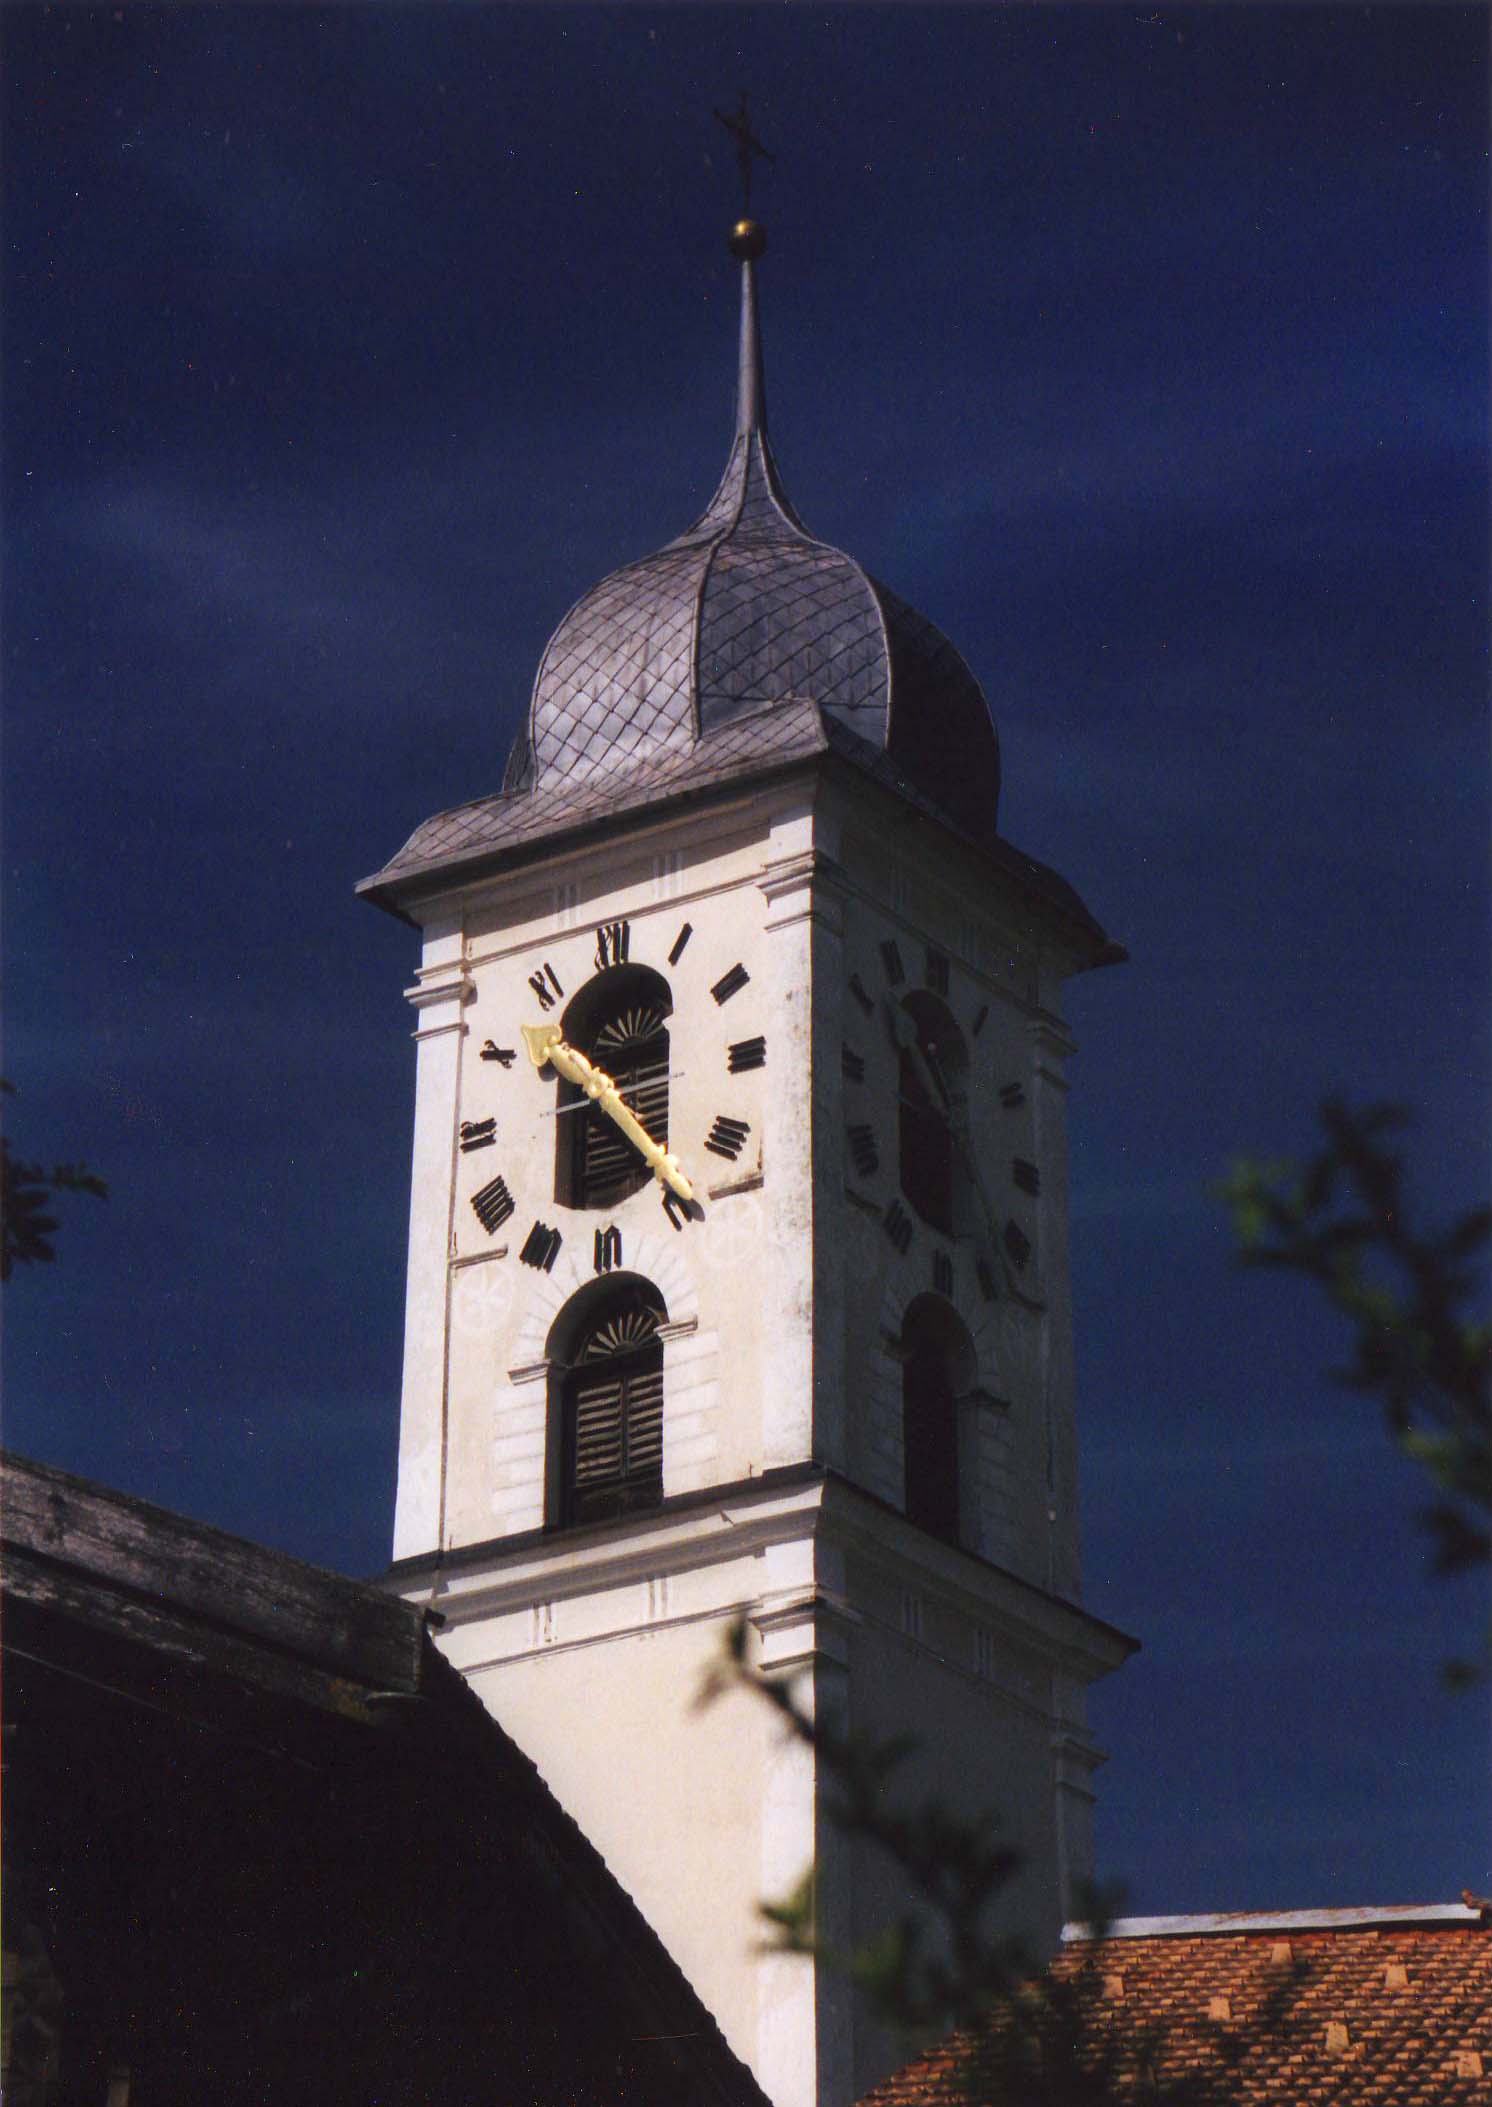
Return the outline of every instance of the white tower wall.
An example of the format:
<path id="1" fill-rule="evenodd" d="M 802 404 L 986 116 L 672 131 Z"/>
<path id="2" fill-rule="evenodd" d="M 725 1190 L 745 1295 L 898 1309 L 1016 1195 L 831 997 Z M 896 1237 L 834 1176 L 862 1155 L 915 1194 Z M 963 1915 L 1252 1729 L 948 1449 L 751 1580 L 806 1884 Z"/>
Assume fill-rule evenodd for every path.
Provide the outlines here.
<path id="1" fill-rule="evenodd" d="M 851 2101 L 896 2060 L 838 1982 L 803 1961 L 760 1954 L 756 1903 L 789 1890 L 818 1851 L 820 1919 L 839 1942 L 871 1933 L 894 1898 L 868 1854 L 823 1829 L 811 1752 L 784 1744 L 766 1711 L 738 1692 L 701 1714 L 694 1699 L 733 1619 L 746 1615 L 752 1657 L 875 1731 L 924 1735 L 920 1778 L 947 1798 L 1000 1806 L 1027 1860 L 1011 1915 L 1048 1945 L 1088 1858 L 1089 1743 L 1081 1689 L 1123 1657 L 1127 1644 L 1076 1609 L 1077 1547 L 1059 981 L 1076 963 L 1056 923 L 943 829 L 877 786 L 806 770 L 668 818 L 659 814 L 424 901 L 425 951 L 413 991 L 419 1049 L 396 1583 L 447 1618 L 443 1644 L 628 1887 L 779 2107 Z M 528 1063 L 519 1026 L 557 1018 L 595 966 L 598 927 L 625 919 L 631 959 L 664 974 L 672 993 L 669 1143 L 699 1187 L 704 1218 L 673 1228 L 653 1183 L 606 1212 L 625 1271 L 648 1279 L 665 1303 L 663 1506 L 573 1530 L 555 1525 L 552 1326 L 597 1271 L 597 1214 L 555 1201 L 556 1089 Z M 978 1255 L 986 1233 L 894 1235 L 898 1074 L 887 1009 L 931 973 L 968 1043 L 967 1138 L 986 1174 L 978 1211 L 1018 1222 L 1029 1249 L 1019 1268 Z M 960 1547 L 903 1519 L 902 1328 L 908 1304 L 931 1293 L 968 1332 L 959 1406 Z M 731 1161 L 704 1147 L 721 1113 L 748 1129 Z M 512 1209 L 494 1230 L 471 1204 L 498 1177 Z M 562 1236 L 548 1266 L 522 1262 L 533 1223 Z M 732 1072 L 730 1047 L 761 1035 L 765 1065 Z M 876 1168 L 861 1172 L 848 1130 L 876 1133 Z M 1011 1186 L 1014 1161 L 1040 1165 L 1039 1193 Z M 905 979 L 891 978 L 882 946 L 893 942 Z M 562 992 L 542 1011 L 532 980 Z"/>

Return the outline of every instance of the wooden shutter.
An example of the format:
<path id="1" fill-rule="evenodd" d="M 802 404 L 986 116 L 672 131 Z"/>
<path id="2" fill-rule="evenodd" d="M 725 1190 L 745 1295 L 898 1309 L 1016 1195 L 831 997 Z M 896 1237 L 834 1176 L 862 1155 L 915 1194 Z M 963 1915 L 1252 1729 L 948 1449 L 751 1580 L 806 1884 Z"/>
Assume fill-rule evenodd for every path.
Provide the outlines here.
<path id="1" fill-rule="evenodd" d="M 666 1030 L 655 1030 L 654 1036 L 644 1041 L 624 1037 L 621 1023 L 597 1034 L 595 1056 L 617 1084 L 624 1101 L 659 1145 L 667 1147 L 669 1039 Z M 590 1207 L 610 1205 L 639 1189 L 650 1174 L 640 1156 L 611 1119 L 592 1103 L 582 1111 L 567 1115 L 579 1121 L 577 1204 Z"/>
<path id="2" fill-rule="evenodd" d="M 572 1489 L 577 1514 L 583 1513 L 596 1492 L 614 1486 L 622 1476 L 624 1451 L 624 1382 L 615 1372 L 599 1371 L 576 1378 L 573 1396 Z"/>
<path id="3" fill-rule="evenodd" d="M 629 1489 L 637 1496 L 628 1504 L 650 1504 L 662 1496 L 663 1374 L 661 1366 L 640 1371 L 627 1378 L 624 1387 L 623 1421 L 625 1442 L 624 1472 Z"/>
<path id="4" fill-rule="evenodd" d="M 948 1543 L 959 1542 L 958 1410 L 951 1383 L 935 1351 L 922 1346 L 903 1367 L 904 1509 L 908 1519 Z"/>
<path id="5" fill-rule="evenodd" d="M 567 1440 L 565 1518 L 574 1521 L 596 1520 L 657 1504 L 662 1496 L 663 1384 L 662 1347 L 655 1337 L 659 1313 L 633 1296 L 608 1307 L 586 1336 L 566 1386 Z"/>

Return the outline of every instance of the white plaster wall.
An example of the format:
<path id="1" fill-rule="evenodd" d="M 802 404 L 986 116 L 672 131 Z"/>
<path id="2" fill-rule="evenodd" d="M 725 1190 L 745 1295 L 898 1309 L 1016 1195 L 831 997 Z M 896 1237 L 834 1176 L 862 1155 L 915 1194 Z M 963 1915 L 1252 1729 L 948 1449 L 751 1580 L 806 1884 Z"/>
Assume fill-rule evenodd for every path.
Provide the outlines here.
<path id="1" fill-rule="evenodd" d="M 1050 1725 L 1043 1703 L 1045 1679 L 1035 1660 L 1003 1660 L 998 1680 L 976 1678 L 956 1619 L 940 1614 L 936 1596 L 923 1599 L 923 1636 L 915 1639 L 869 1609 L 853 1638 L 849 1680 L 852 1722 L 880 1739 L 914 1731 L 919 1750 L 897 1774 L 893 1790 L 899 1805 L 934 1798 L 944 1809 L 969 1817 L 997 1811 L 1001 1835 L 1015 1842 L 1025 1861 L 991 1920 L 997 1929 L 1024 1934 L 1039 1950 L 1054 1951 L 1060 1931 L 1059 1878 Z M 854 1935 L 859 1942 L 872 1938 L 909 1907 L 909 1898 L 878 1853 L 859 1843 L 850 1847 Z M 906 2047 L 872 2024 L 862 2009 L 855 2032 L 853 2086 L 843 2098 L 857 2099 L 906 2060 Z M 899 1618 L 900 1605 L 881 1604 Z"/>
<path id="2" fill-rule="evenodd" d="M 417 1057 L 403 1381 L 394 1545 L 395 1558 L 416 1555 L 440 1540 L 446 1405 L 444 1345 L 448 1320 L 446 1255 L 450 1236 L 454 1134 L 459 1100 L 464 1008 L 469 995 L 459 917 L 444 914 L 426 926 L 420 972 L 408 995 L 415 1009 Z"/>
<path id="3" fill-rule="evenodd" d="M 786 1735 L 765 1705 L 735 1689 L 702 1709 L 698 1701 L 708 1675 L 722 1664 L 726 1632 L 745 1608 L 753 1664 L 776 1670 L 795 1668 L 814 1656 L 813 1534 L 817 1492 L 812 1487 L 776 1500 L 762 1496 L 735 1515 L 698 1510 L 676 1529 L 639 1523 L 590 1537 L 583 1558 L 566 1559 L 563 1538 L 546 1544 L 498 1582 L 457 1569 L 438 1599 L 450 1618 L 442 1646 L 540 1771 L 662 1938 L 778 2107 L 817 2107 L 818 1989 L 810 1965 L 764 1954 L 758 1904 L 795 1886 L 813 1858 L 815 1794 L 813 1754 Z"/>
<path id="4" fill-rule="evenodd" d="M 952 1299 L 975 1340 L 976 1383 L 960 1409 L 967 1545 L 1038 1586 L 1077 1584 L 1061 1026 L 1054 1007 L 1063 967 L 1020 907 L 932 827 L 890 829 L 880 793 L 821 789 L 816 807 L 789 785 L 559 857 L 444 901 L 430 923 L 415 999 L 421 1024 L 397 1557 L 468 1551 L 419 1583 L 454 1618 L 442 1642 L 633 1894 L 779 2107 L 850 2101 L 890 2064 L 855 2019 L 842 1987 L 757 1950 L 756 1902 L 790 1887 L 819 1843 L 821 1911 L 846 1939 L 876 1928 L 892 1900 L 878 1874 L 821 1825 L 809 1752 L 780 1742 L 766 1714 L 736 1698 L 701 1716 L 692 1701 L 729 1618 L 744 1608 L 765 1665 L 802 1666 L 877 1733 L 917 1727 L 932 1748 L 925 1780 L 960 1804 L 1002 1804 L 1030 1866 L 1012 1907 L 1045 1936 L 1060 1922 L 1063 1888 L 1086 1868 L 1091 1768 L 1080 1682 L 1056 1676 L 1056 1646 L 1013 1639 L 1010 1616 L 980 1607 L 978 1568 L 884 1514 L 895 1552 L 854 1552 L 796 1525 L 735 1554 L 727 1501 L 567 1538 L 545 1524 L 549 1330 L 568 1299 L 594 1277 L 596 1215 L 554 1203 L 555 1087 L 536 1078 L 522 1049 L 521 1023 L 555 1020 L 593 969 L 597 924 L 627 918 L 633 959 L 662 973 L 672 986 L 670 1143 L 703 1194 L 705 1220 L 675 1232 L 652 1184 L 604 1217 L 622 1232 L 624 1267 L 653 1281 L 665 1298 L 665 1494 L 689 1494 L 816 1457 L 897 1509 L 904 1487 L 897 1342 L 908 1302 L 933 1286 L 934 1251 L 948 1258 Z M 888 936 L 916 981 L 929 939 L 949 958 L 949 1001 L 972 1049 L 973 1135 L 993 1195 L 1032 1236 L 1032 1261 L 1017 1281 L 979 1279 L 973 1239 L 941 1239 L 920 1224 L 902 1254 L 883 1227 L 896 1185 L 896 1060 L 881 1012 Z M 500 1174 L 515 1210 L 494 1236 L 476 1218 L 471 1195 Z M 749 1122 L 748 1144 L 733 1164 L 702 1147 L 718 1112 Z M 536 1218 L 564 1237 L 552 1271 L 522 1264 L 518 1252 Z M 846 1150 L 850 1123 L 871 1123 L 880 1141 L 878 1172 L 862 1177 Z M 762 1033 L 765 1068 L 731 1075 L 727 1047 Z M 1041 1166 L 1040 1201 L 1013 1192 L 1007 1172 L 1017 1154 Z M 461 1121 L 496 1119 L 493 1145 L 462 1153 Z M 565 992 L 544 1012 L 528 982 L 548 967 Z M 738 961 L 750 980 L 722 1006 L 710 989 Z M 516 1050 L 511 1068 L 479 1059 L 485 1041 Z M 724 1533 L 724 1548 L 698 1549 L 704 1521 Z M 860 1081 L 843 1072 L 846 1042 L 863 1056 Z M 1024 1104 L 1002 1106 L 1000 1085 L 1020 1081 Z M 873 999 L 868 1018 L 849 989 L 852 973 Z"/>
<path id="5" fill-rule="evenodd" d="M 669 1310 L 664 1479 L 671 1494 L 806 1458 L 812 1447 L 813 1338 L 810 1012 L 812 923 L 800 869 L 810 849 L 808 811 L 785 793 L 777 800 L 745 800 L 685 829 L 643 825 L 629 842 L 574 854 L 450 901 L 428 937 L 420 994 L 458 974 L 462 993 L 441 1011 L 441 1050 L 423 1042 L 418 1078 L 398 1556 L 410 1556 L 532 1530 L 545 1520 L 544 1369 L 547 1332 L 566 1299 L 594 1276 L 594 1231 L 605 1222 L 621 1231 L 624 1267 L 655 1281 Z M 673 991 L 669 1141 L 702 1198 L 704 1220 L 671 1228 L 655 1182 L 605 1213 L 561 1207 L 555 1200 L 556 1086 L 536 1076 L 521 1045 L 522 1023 L 560 1020 L 565 1005 L 595 969 L 596 926 L 620 918 L 630 922 L 630 959 L 662 973 Z M 514 1211 L 493 1235 L 484 1230 L 471 1201 L 495 1176 L 504 1179 Z M 548 1273 L 522 1263 L 520 1253 L 535 1220 L 561 1231 L 561 1252 Z M 748 1122 L 749 1135 L 734 1162 L 704 1147 L 717 1114 Z M 765 1068 L 730 1073 L 728 1047 L 761 1034 L 768 1042 Z M 497 1120 L 492 1145 L 461 1151 L 461 1122 Z M 551 967 L 564 992 L 546 1012 L 528 983 Z M 737 963 L 750 978 L 722 1004 L 710 990 Z M 516 1051 L 510 1067 L 479 1058 L 486 1042 Z M 692 933 L 674 965 L 668 960 L 685 922 Z"/>
<path id="6" fill-rule="evenodd" d="M 842 1297 L 848 1468 L 867 1489 L 899 1507 L 903 1497 L 900 1374 L 894 1348 L 904 1311 L 915 1296 L 936 1290 L 935 1260 L 947 1264 L 953 1306 L 973 1338 L 980 1373 L 962 1436 L 964 1542 L 1042 1586 L 1077 1590 L 1074 1388 L 1068 1256 L 1064 1057 L 1071 1047 L 1054 1007 L 1071 961 L 1055 948 L 1014 890 L 934 827 L 876 829 L 875 793 L 841 791 L 834 826 L 841 936 L 835 987 L 822 996 L 819 1067 L 841 1074 L 839 1118 L 820 1149 L 819 1178 L 841 1193 L 840 1265 L 854 1285 Z M 948 959 L 947 1001 L 969 1053 L 969 1136 L 993 1215 L 996 1263 L 978 1266 L 987 1236 L 944 1236 L 920 1221 L 899 1192 L 897 1062 L 883 1008 L 927 981 L 929 945 Z M 1010 1219 L 1031 1241 L 1031 1258 L 1018 1270 L 997 1248 Z M 856 1166 L 849 1129 L 869 1128 L 879 1161 L 871 1172 Z M 1033 1197 L 1014 1182 L 1015 1159 L 1037 1165 L 1041 1192 Z M 911 1229 L 904 1252 L 887 1235 L 886 1218 L 898 1204 Z M 905 978 L 893 983 L 881 950 L 889 940 L 899 952 Z M 858 1080 L 841 1072 L 846 1046 L 865 1071 Z M 1013 1083 L 1023 1094 L 1018 1106 L 1002 1102 L 1001 1091 Z"/>
<path id="7" fill-rule="evenodd" d="M 473 1685 L 521 1746 L 533 1755 L 551 1789 L 582 1826 L 711 2009 L 735 2052 L 750 2063 L 758 2062 L 760 2013 L 753 1948 L 759 1936 L 754 1904 L 760 1892 L 763 1820 L 773 1759 L 768 1721 L 738 1692 L 701 1714 L 691 1702 L 720 1643 L 721 1623 L 661 1625 L 599 1646 L 565 1638 L 574 1622 L 569 1605 L 558 1604 L 546 1628 L 553 1633 L 546 1650 L 470 1674 Z"/>

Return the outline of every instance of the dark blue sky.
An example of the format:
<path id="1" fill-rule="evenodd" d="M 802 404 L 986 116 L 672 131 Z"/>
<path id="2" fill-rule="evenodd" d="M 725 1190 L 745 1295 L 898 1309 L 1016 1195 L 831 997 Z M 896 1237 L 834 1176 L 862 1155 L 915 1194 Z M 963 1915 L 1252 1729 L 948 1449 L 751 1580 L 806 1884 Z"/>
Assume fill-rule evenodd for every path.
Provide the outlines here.
<path id="1" fill-rule="evenodd" d="M 1102 1862 L 1144 1911 L 1444 1899 L 1487 1882 L 1484 1701 L 1441 1691 L 1436 1665 L 1474 1632 L 1481 1593 L 1430 1581 L 1414 1514 L 1424 1492 L 1367 1407 L 1328 1380 L 1342 1344 L 1303 1288 L 1237 1272 L 1211 1183 L 1233 1153 L 1304 1149 L 1323 1094 L 1402 1098 L 1418 1113 L 1418 1194 L 1438 1216 L 1487 1190 L 1487 17 L 1476 8 L 978 9 L 58 8 L 5 9 L 6 1066 L 21 1153 L 86 1155 L 112 1196 L 69 1206 L 60 1263 L 6 1289 L 7 1439 L 15 1447 L 338 1567 L 377 1571 L 391 1527 L 413 1063 L 404 1003 L 414 939 L 351 896 L 422 816 L 493 788 L 547 634 L 579 590 L 687 524 L 723 464 L 733 404 L 732 166 L 709 110 L 746 86 L 775 161 L 756 199 L 772 231 L 763 294 L 774 439 L 797 508 L 953 635 L 987 688 L 1005 747 L 1004 831 L 1069 876 L 1134 958 L 1074 989 L 1073 1192 L 1089 1602 L 1147 1648 L 1099 1697 Z"/>

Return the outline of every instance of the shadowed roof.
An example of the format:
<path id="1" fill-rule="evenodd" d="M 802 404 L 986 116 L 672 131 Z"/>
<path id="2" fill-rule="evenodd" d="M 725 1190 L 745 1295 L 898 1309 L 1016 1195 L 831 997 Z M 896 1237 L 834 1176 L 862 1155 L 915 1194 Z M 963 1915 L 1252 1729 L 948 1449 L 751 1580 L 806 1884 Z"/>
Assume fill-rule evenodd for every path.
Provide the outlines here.
<path id="1" fill-rule="evenodd" d="M 54 2097 L 50 2083 L 26 2089 L 60 2030 L 65 2100 L 102 2101 L 121 2067 L 152 2107 L 351 2107 L 439 2100 L 442 2107 L 768 2107 L 761 2092 L 641 1913 L 521 1750 L 432 1642 L 422 1610 L 394 1596 L 39 1464 L 0 1454 L 0 1546 L 5 1574 L 7 2099 Z"/>

